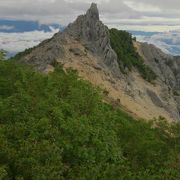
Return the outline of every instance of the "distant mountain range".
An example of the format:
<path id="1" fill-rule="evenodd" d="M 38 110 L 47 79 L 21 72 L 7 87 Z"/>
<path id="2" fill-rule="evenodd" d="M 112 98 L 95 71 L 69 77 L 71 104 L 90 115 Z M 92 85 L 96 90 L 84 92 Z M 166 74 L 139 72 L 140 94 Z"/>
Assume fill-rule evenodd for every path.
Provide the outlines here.
<path id="1" fill-rule="evenodd" d="M 38 31 L 51 32 L 53 27 L 55 29 L 63 30 L 64 27 L 59 24 L 41 24 L 37 21 L 33 21 L 17 20 L 10 20 L 0 19 L 0 32 L 9 33 L 13 33 L 28 32 L 37 30 Z"/>

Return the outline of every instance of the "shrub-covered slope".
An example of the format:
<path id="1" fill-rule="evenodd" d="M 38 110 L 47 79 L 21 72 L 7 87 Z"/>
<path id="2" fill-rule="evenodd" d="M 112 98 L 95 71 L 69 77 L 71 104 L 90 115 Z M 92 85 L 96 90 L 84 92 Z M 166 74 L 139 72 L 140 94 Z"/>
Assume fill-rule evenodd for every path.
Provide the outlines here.
<path id="1" fill-rule="evenodd" d="M 144 79 L 151 82 L 152 81 L 156 79 L 156 75 L 149 66 L 145 65 L 142 58 L 139 55 L 136 51 L 133 45 L 133 39 L 131 34 L 125 31 L 123 31 L 115 29 L 111 29 L 110 31 L 109 29 L 110 35 L 110 39 L 112 48 L 113 48 L 116 53 L 118 57 L 118 60 L 119 66 L 122 72 L 124 72 L 124 69 L 127 68 L 131 71 L 132 67 L 136 67 Z"/>
<path id="2" fill-rule="evenodd" d="M 30 68 L 23 65 L 19 65 L 12 61 L 0 61 L 0 179 L 104 179 L 179 179 L 179 124 L 175 125 L 169 125 L 163 122 L 159 122 L 156 126 L 156 128 L 152 128 L 152 123 L 146 123 L 143 121 L 137 121 L 122 111 L 102 102 L 101 97 L 98 90 L 94 88 L 87 82 L 80 79 L 74 71 L 69 70 L 65 73 L 61 67 L 57 67 L 53 73 L 46 75 L 35 72 Z"/>

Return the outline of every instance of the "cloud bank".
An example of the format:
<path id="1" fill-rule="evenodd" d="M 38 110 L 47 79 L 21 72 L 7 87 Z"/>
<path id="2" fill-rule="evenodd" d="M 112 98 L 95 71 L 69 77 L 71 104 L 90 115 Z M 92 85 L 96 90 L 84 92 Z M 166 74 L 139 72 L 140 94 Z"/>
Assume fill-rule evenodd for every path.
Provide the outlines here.
<path id="1" fill-rule="evenodd" d="M 180 55 L 180 31 L 171 31 L 173 32 L 156 33 L 152 35 L 148 36 L 138 35 L 136 36 L 138 41 L 144 42 L 148 42 L 149 44 L 153 44 L 155 45 L 165 52 L 165 53 L 170 54 L 176 55 Z"/>
<path id="2" fill-rule="evenodd" d="M 180 5 L 180 0 L 153 0 L 149 1 L 145 0 L 93 0 L 94 2 L 98 3 L 102 19 L 107 25 L 116 26 L 120 23 L 122 27 L 128 28 L 128 24 L 133 22 L 136 23 L 141 23 L 140 27 L 142 27 L 154 25 L 154 31 L 158 30 L 161 25 L 168 25 L 165 30 L 169 30 L 168 27 L 175 27 L 172 29 L 178 29 L 180 25 L 180 13 L 179 9 Z M 89 6 L 92 0 L 1 0 L 0 3 L 0 17 L 3 18 L 18 19 L 33 20 L 37 20 L 43 23 L 60 23 L 66 26 L 69 22 L 73 21 L 76 16 L 85 12 Z M 130 28 L 134 28 L 131 24 Z M 173 25 L 170 24 L 173 23 Z M 162 31 L 162 29 L 159 30 Z"/>
<path id="3" fill-rule="evenodd" d="M 17 53 L 18 52 L 24 51 L 26 49 L 37 45 L 44 40 L 50 38 L 54 35 L 54 33 L 58 32 L 58 29 L 54 29 L 50 32 L 38 31 L 27 32 L 19 33 L 0 33 L 0 49 L 4 49 L 6 51 L 11 55 L 13 55 Z"/>
<path id="4" fill-rule="evenodd" d="M 180 35 L 180 13 L 179 9 L 180 5 L 180 0 L 93 0 L 99 7 L 101 19 L 104 23 L 110 27 L 114 27 L 125 30 L 138 30 L 150 32 L 162 32 L 151 36 L 138 36 L 139 40 L 148 42 L 156 45 L 161 48 L 167 53 L 180 54 L 180 41 L 179 43 Z M 84 13 L 89 7 L 92 0 L 0 0 L 0 15 L 1 19 L 30 20 L 37 21 L 41 24 L 57 23 L 58 24 L 66 25 L 73 21 L 79 15 Z M 0 33 L 0 47 L 11 52 L 18 52 L 38 44 L 43 40 L 52 36 L 55 32 L 31 31 L 33 32 L 17 33 Z M 5 26 L 0 26 L 0 30 L 11 30 L 14 26 Z"/>

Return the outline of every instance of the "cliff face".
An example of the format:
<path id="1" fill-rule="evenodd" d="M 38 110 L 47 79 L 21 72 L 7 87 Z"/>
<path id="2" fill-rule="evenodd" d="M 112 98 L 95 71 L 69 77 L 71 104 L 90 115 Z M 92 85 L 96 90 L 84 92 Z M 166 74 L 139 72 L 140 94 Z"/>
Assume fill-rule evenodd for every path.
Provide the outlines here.
<path id="1" fill-rule="evenodd" d="M 84 46 L 85 50 L 92 53 L 93 55 L 101 57 L 103 60 L 102 64 L 108 66 L 112 71 L 116 75 L 120 75 L 118 66 L 116 53 L 112 49 L 110 45 L 110 41 L 108 28 L 99 20 L 99 14 L 96 3 L 95 5 L 93 2 L 90 8 L 85 15 L 80 15 L 74 23 L 69 24 L 67 28 L 62 32 L 57 33 L 52 39 L 45 41 L 33 50 L 31 54 L 23 58 L 23 62 L 34 65 L 40 70 L 44 70 L 48 64 L 52 64 L 51 63 L 58 58 L 64 58 L 65 56 L 64 51 L 64 47 L 67 43 L 67 41 L 71 41 L 75 40 L 80 42 Z"/>
<path id="2" fill-rule="evenodd" d="M 176 120 L 180 119 L 180 114 L 179 116 L 180 109 L 178 108 L 180 104 L 180 58 L 164 54 L 163 52 L 154 46 L 143 43 L 134 42 L 134 45 L 146 64 L 156 73 L 157 79 L 153 84 L 146 81 L 142 78 L 136 69 L 134 69 L 126 74 L 127 75 L 121 73 L 117 60 L 117 56 L 110 44 L 109 30 L 99 19 L 99 13 L 96 4 L 93 3 L 87 13 L 80 16 L 62 32 L 55 34 L 54 37 L 41 43 L 38 47 L 33 48 L 31 52 L 23 56 L 20 60 L 21 62 L 33 65 L 38 70 L 48 72 L 54 70 L 52 65 L 55 61 L 63 64 L 65 69 L 71 67 L 77 70 L 81 77 L 104 89 L 105 96 L 105 100 L 110 101 L 118 105 L 122 106 L 128 111 L 139 117 L 150 119 L 155 117 L 162 116 L 170 120 Z"/>
<path id="3" fill-rule="evenodd" d="M 162 107 L 166 109 L 171 115 L 174 119 L 179 119 L 180 109 L 179 110 L 180 104 L 179 98 L 180 92 L 180 83 L 179 78 L 180 74 L 180 62 L 178 57 L 174 57 L 170 55 L 168 55 L 164 53 L 159 49 L 153 45 L 150 45 L 146 43 L 136 43 L 135 47 L 136 46 L 138 50 L 138 52 L 143 58 L 146 64 L 156 73 L 157 77 L 156 86 L 160 86 L 158 98 L 161 100 Z"/>
<path id="4" fill-rule="evenodd" d="M 117 57 L 115 53 L 112 49 L 110 45 L 109 31 L 107 27 L 99 20 L 99 13 L 97 7 L 97 5 L 93 3 L 90 8 L 85 15 L 83 15 L 79 16 L 75 22 L 71 24 L 66 28 L 65 33 L 82 42 L 86 49 L 93 53 L 94 55 L 98 55 L 102 57 L 105 64 L 110 68 L 111 68 L 115 75 L 119 75 L 119 70 L 117 61 Z"/>

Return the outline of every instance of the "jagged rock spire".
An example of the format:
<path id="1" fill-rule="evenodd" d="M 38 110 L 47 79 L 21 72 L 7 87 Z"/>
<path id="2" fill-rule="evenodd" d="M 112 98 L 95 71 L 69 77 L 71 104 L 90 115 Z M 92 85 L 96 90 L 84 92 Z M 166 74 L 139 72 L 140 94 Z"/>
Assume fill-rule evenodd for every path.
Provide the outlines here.
<path id="1" fill-rule="evenodd" d="M 86 14 L 86 17 L 87 15 L 88 19 L 92 19 L 91 18 L 95 20 L 99 20 L 99 12 L 97 6 L 97 4 L 93 3 L 92 3 L 90 8 L 88 10 Z"/>
<path id="2" fill-rule="evenodd" d="M 97 6 L 98 5 L 94 3 L 93 2 L 88 10 L 87 10 L 86 14 L 78 16 L 78 18 L 65 29 L 65 31 L 76 39 L 78 39 L 90 43 L 90 42 L 94 44 L 94 42 L 98 41 L 102 36 L 104 37 L 108 35 L 107 32 L 108 31 L 104 24 L 99 20 L 99 12 Z"/>
<path id="3" fill-rule="evenodd" d="M 97 27 L 100 22 L 99 17 L 99 12 L 97 6 L 97 4 L 93 3 L 92 3 L 90 7 L 87 11 L 85 15 L 80 15 L 76 20 L 76 21 L 68 25 L 69 26 L 65 29 L 65 33 L 66 32 L 77 39 L 79 38 L 79 39 L 87 41 L 96 41 L 99 36 L 97 33 Z"/>
<path id="4" fill-rule="evenodd" d="M 120 71 L 119 70 L 119 66 L 117 62 L 117 55 L 113 50 L 110 45 L 109 31 L 107 27 L 99 20 L 99 12 L 96 4 L 92 3 L 90 7 L 84 15 L 80 15 L 74 22 L 68 25 L 66 29 L 62 32 L 57 33 L 54 37 L 49 40 L 45 41 L 32 51 L 32 53 L 24 58 L 24 62 L 36 65 L 38 69 L 42 70 L 49 64 L 53 62 L 57 59 L 61 59 L 66 56 L 64 46 L 66 43 L 66 39 L 70 40 L 68 41 L 75 40 L 80 42 L 84 47 L 84 49 L 100 59 L 99 62 L 100 63 L 107 66 L 115 75 L 119 75 Z"/>
<path id="5" fill-rule="evenodd" d="M 108 27 L 107 27 L 100 21 L 99 16 L 99 12 L 97 6 L 97 4 L 93 3 L 92 3 L 90 7 L 87 11 L 85 15 L 80 15 L 76 20 L 76 21 L 71 24 L 65 29 L 65 33 L 66 33 L 75 39 L 81 41 L 87 50 L 91 52 L 95 55 L 101 56 L 107 66 L 112 69 L 113 72 L 117 75 L 119 75 L 119 67 L 117 61 L 117 56 L 115 53 L 112 49 L 110 43 L 109 32 Z"/>

